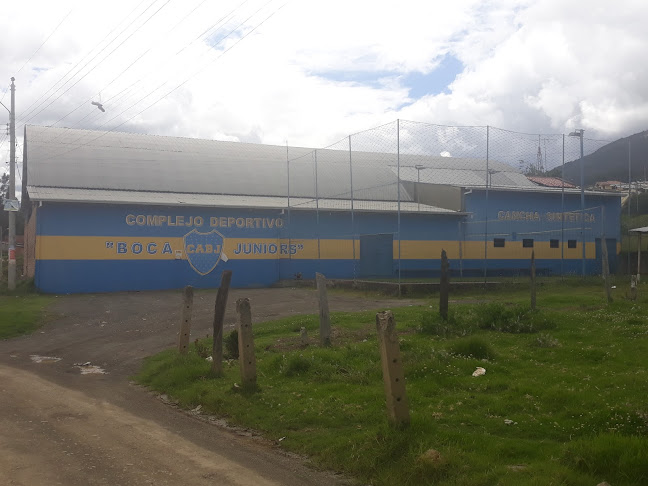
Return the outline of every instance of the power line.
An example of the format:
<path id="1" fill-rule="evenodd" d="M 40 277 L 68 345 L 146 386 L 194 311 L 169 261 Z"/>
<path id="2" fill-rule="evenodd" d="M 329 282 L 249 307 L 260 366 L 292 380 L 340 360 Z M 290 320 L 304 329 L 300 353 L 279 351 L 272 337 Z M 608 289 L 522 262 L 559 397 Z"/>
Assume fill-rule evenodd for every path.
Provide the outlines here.
<path id="1" fill-rule="evenodd" d="M 118 29 L 120 25 L 124 23 L 128 17 L 140 7 L 146 0 L 141 0 L 139 4 L 130 12 L 100 41 L 90 50 L 64 75 L 57 81 L 46 91 L 30 105 L 25 109 L 25 114 L 23 118 L 27 116 L 37 108 L 32 109 L 33 106 L 51 91 L 73 71 L 74 71 L 81 62 L 85 59 L 107 39 L 114 32 Z M 141 16 L 157 0 L 154 0 L 143 12 L 138 15 L 135 20 Z M 117 36 L 104 47 L 104 49 L 118 37 L 124 31 L 122 30 Z M 37 106 L 41 106 L 47 99 L 51 98 L 52 94 Z M 80 70 L 72 76 L 73 78 Z M 59 87 L 56 91 L 60 89 Z"/>
<path id="2" fill-rule="evenodd" d="M 213 31 L 218 26 L 233 16 L 248 0 L 245 0 L 227 14 L 220 18 L 217 22 L 207 29 L 197 37 L 186 45 L 175 54 L 177 55 L 190 45 L 198 40 L 206 33 Z M 133 93 L 126 95 L 135 86 L 144 80 L 146 76 L 140 78 L 124 89 L 104 102 L 104 104 L 117 100 L 120 103 L 112 107 L 118 107 L 135 94 Z M 95 111 L 91 111 L 73 125 L 72 127 L 78 126 L 90 116 L 90 123 L 98 118 L 102 115 Z M 143 98 L 144 99 L 154 92 L 160 89 L 164 86 L 169 83 L 168 79 Z M 253 14 L 254 15 L 263 8 L 269 4 L 272 0 L 270 0 Z M 223 37 L 219 42 L 227 38 L 233 32 L 229 32 L 228 36 Z M 166 60 L 156 66 L 156 68 L 163 63 L 168 61 Z M 127 109 L 129 109 L 137 104 L 136 102 Z M 107 88 L 114 80 L 101 90 Z M 125 72 L 124 70 L 118 77 Z"/>
<path id="3" fill-rule="evenodd" d="M 127 71 L 151 51 L 152 45 L 144 51 L 124 69 L 97 93 L 104 91 L 109 87 Z M 179 21 L 165 34 L 167 35 L 174 30 L 201 6 L 208 0 L 203 0 L 197 5 Z M 92 100 L 92 96 L 52 124 L 49 126 L 54 126 L 72 114 Z M 105 101 L 104 100 L 104 105 L 131 87 L 140 82 L 143 78 L 140 79 L 126 88 L 124 88 L 121 92 Z M 92 115 L 96 115 L 94 110 L 87 114 L 73 126 L 76 126 L 84 120 Z"/>
<path id="4" fill-rule="evenodd" d="M 288 1 L 273 11 L 264 19 L 225 50 L 217 57 L 198 70 L 174 88 L 140 111 L 126 120 L 111 129 L 104 132 L 98 136 L 86 142 L 64 152 L 48 157 L 42 160 L 48 160 L 55 157 L 60 157 L 89 144 L 95 141 L 122 126 L 152 107 L 188 82 L 214 62 L 218 60 L 242 41 L 254 32 L 272 17 L 288 3 Z M 142 101 L 160 88 L 156 88 L 145 97 L 108 121 L 104 125 L 108 123 L 127 111 L 136 104 Z M 81 136 L 67 145 L 71 145 L 83 138 Z M 256 13 L 249 17 L 243 23 L 247 22 Z M 232 32 L 238 29 L 242 23 Z M 266 5 L 270 3 L 270 0 Z"/>
<path id="5" fill-rule="evenodd" d="M 57 25 L 48 36 L 41 44 L 21 67 L 16 73 L 16 77 L 25 66 L 40 50 L 51 37 L 58 29 L 63 22 L 67 19 L 72 12 L 72 8 L 65 16 Z"/>
<path id="6" fill-rule="evenodd" d="M 169 95 L 173 92 L 181 87 L 194 77 L 206 69 L 210 65 L 221 57 L 258 28 L 283 7 L 287 2 L 275 10 L 260 23 L 247 33 L 244 35 L 228 48 L 223 51 L 220 55 L 205 65 L 181 83 L 150 105 L 110 131 L 114 130 L 150 108 Z M 140 103 L 160 89 L 169 82 L 166 81 L 151 91 L 144 97 L 132 104 L 126 109 L 103 124 L 102 126 L 106 125 L 116 118 L 120 116 L 133 107 Z M 219 43 L 225 40 L 232 34 L 237 31 L 249 20 L 261 10 L 272 2 L 274 0 L 269 0 L 269 1 L 248 17 L 220 40 Z"/>
<path id="7" fill-rule="evenodd" d="M 145 25 L 172 0 L 166 0 L 166 2 L 151 15 L 144 22 L 125 39 L 104 57 L 100 62 L 103 62 Z M 90 73 L 95 70 L 100 63 L 94 66 L 73 84 L 45 107 L 32 116 L 23 123 L 23 125 L 25 124 L 50 106 L 86 77 Z M 88 62 L 84 65 L 82 69 L 90 63 L 111 44 L 108 44 Z M 136 18 L 127 28 L 136 20 Z M 66 85 L 67 81 L 61 88 Z"/>

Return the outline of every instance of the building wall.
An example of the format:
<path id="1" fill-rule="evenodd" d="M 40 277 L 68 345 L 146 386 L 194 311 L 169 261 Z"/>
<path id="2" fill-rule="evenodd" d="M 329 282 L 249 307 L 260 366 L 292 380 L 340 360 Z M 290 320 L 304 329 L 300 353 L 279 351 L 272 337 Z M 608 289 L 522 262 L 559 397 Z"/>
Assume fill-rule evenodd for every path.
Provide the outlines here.
<path id="1" fill-rule="evenodd" d="M 200 288 L 218 287 L 223 269 L 233 270 L 232 285 L 236 287 L 259 287 L 271 285 L 282 278 L 294 278 L 296 273 L 311 279 L 318 270 L 332 278 L 350 278 L 357 274 L 360 260 L 360 240 L 352 234 L 394 234 L 393 255 L 398 258 L 398 216 L 388 213 L 355 213 L 353 217 L 347 212 L 286 211 L 262 209 L 190 208 L 119 205 L 46 203 L 38 210 L 35 285 L 44 292 L 65 293 L 177 288 L 188 285 Z M 459 226 L 457 216 L 403 215 L 400 251 L 404 267 L 419 267 L 425 264 L 430 270 L 437 268 L 441 249 L 458 246 Z M 396 273 L 397 264 L 393 263 L 392 274 Z"/>
<path id="2" fill-rule="evenodd" d="M 519 267 L 515 260 L 528 260 L 533 250 L 539 266 L 549 273 L 580 273 L 582 269 L 582 236 L 584 228 L 587 273 L 600 273 L 601 258 L 600 241 L 603 236 L 608 241 L 610 264 L 615 269 L 620 239 L 620 220 L 621 202 L 619 197 L 586 195 L 584 222 L 581 216 L 580 193 L 565 193 L 563 204 L 560 193 L 501 191 L 494 189 L 489 191 L 487 202 L 485 190 L 474 190 L 466 196 L 466 210 L 472 213 L 465 223 L 463 237 L 466 242 L 465 260 L 483 261 L 485 251 L 487 253 L 488 269 L 493 273 Z M 495 247 L 495 238 L 504 239 L 504 247 Z M 525 240 L 533 240 L 533 247 L 524 247 Z M 484 243 L 484 233 L 488 234 L 486 251 Z"/>
<path id="3" fill-rule="evenodd" d="M 453 273 L 462 275 L 519 273 L 528 271 L 531 248 L 524 248 L 524 239 L 533 239 L 539 273 L 578 273 L 581 267 L 580 223 L 566 214 L 561 239 L 560 198 L 553 195 L 490 191 L 487 214 L 484 194 L 474 191 L 466 197 L 466 207 L 471 215 L 401 214 L 399 239 L 399 215 L 392 212 L 349 212 L 339 211 L 203 208 L 124 205 L 46 203 L 35 212 L 27 227 L 35 227 L 35 284 L 43 292 L 64 293 L 181 288 L 187 284 L 199 288 L 218 287 L 223 269 L 233 270 L 232 285 L 236 287 L 267 287 L 281 279 L 312 278 L 318 271 L 330 278 L 409 277 L 427 277 L 439 275 L 441 251 L 446 249 Z M 603 232 L 614 249 L 619 238 L 620 201 L 616 198 L 594 197 L 588 199 L 586 230 L 587 273 L 600 272 L 600 238 Z M 565 212 L 581 207 L 578 195 L 566 199 Z M 485 218 L 489 220 L 486 252 L 484 246 Z M 505 238 L 505 247 L 496 248 L 494 238 Z M 579 241 L 577 248 L 567 248 L 571 236 Z M 552 249 L 550 240 L 558 238 L 560 247 Z M 617 257 L 613 248 L 610 259 Z"/>
<path id="4" fill-rule="evenodd" d="M 23 272 L 26 277 L 33 278 L 35 275 L 36 249 L 36 229 L 37 213 L 38 209 L 36 205 L 34 206 L 24 228 L 24 249 Z"/>

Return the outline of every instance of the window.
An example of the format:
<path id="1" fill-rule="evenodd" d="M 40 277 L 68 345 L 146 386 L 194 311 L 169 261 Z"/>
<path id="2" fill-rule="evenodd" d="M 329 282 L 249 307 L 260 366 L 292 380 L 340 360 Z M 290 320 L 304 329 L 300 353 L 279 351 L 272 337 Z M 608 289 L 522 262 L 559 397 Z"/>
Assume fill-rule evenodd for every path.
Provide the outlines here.
<path id="1" fill-rule="evenodd" d="M 557 239 L 550 239 L 550 248 L 559 248 L 559 240 Z"/>
<path id="2" fill-rule="evenodd" d="M 494 238 L 494 247 L 498 248 L 502 248 L 505 247 L 505 239 L 503 238 Z"/>
<path id="3" fill-rule="evenodd" d="M 533 248 L 534 246 L 534 240 L 532 239 L 523 239 L 523 247 L 526 248 Z"/>
<path id="4" fill-rule="evenodd" d="M 577 247 L 577 240 L 568 240 L 568 248 L 573 249 Z"/>

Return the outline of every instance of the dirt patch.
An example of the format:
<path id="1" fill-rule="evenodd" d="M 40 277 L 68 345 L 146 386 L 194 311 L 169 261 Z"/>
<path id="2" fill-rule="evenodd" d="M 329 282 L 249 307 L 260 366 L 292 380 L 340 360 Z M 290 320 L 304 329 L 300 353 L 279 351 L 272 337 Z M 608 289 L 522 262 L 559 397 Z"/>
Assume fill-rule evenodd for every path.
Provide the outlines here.
<path id="1" fill-rule="evenodd" d="M 307 468 L 302 459 L 285 454 L 270 443 L 257 440 L 253 442 L 218 426 L 218 420 L 204 422 L 171 407 L 140 388 L 129 384 L 129 377 L 137 372 L 144 358 L 175 345 L 181 319 L 182 291 L 139 292 L 57 297 L 48 310 L 49 322 L 33 335 L 0 342 L 0 363 L 4 388 L 11 389 L 0 404 L 6 412 L 0 426 L 8 439 L 0 448 L 0 484 L 214 484 L 214 478 L 219 484 L 328 485 L 342 484 L 339 477 Z M 231 290 L 225 320 L 225 331 L 233 329 L 236 321 L 235 304 L 237 298 L 247 297 L 251 299 L 253 325 L 268 320 L 299 314 L 318 313 L 317 296 L 313 289 L 283 289 Z M 347 296 L 336 292 L 329 295 L 330 311 L 364 311 L 414 304 L 418 301 Z M 211 335 L 215 290 L 195 292 L 191 339 Z M 180 455 L 165 445 L 171 439 L 181 446 Z M 186 464 L 168 460 L 169 456 L 187 458 Z M 81 375 L 85 368 L 107 372 Z M 239 478 L 231 478 L 231 471 L 241 471 Z"/>

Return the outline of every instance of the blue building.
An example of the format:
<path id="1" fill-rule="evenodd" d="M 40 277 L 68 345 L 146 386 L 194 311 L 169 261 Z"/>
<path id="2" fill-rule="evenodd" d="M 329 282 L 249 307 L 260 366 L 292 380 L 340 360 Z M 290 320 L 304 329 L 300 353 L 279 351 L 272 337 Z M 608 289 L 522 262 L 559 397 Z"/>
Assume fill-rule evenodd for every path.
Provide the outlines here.
<path id="1" fill-rule="evenodd" d="M 25 232 L 25 270 L 42 292 L 67 293 L 219 286 L 222 270 L 231 268 L 235 287 L 268 286 L 282 279 L 313 278 L 316 270 L 331 278 L 388 278 L 438 275 L 441 250 L 446 250 L 455 275 L 506 275 L 528 271 L 531 250 L 535 252 L 538 271 L 545 274 L 580 273 L 584 262 L 587 274 L 600 272 L 601 241 L 608 245 L 611 268 L 615 269 L 619 238 L 620 197 L 616 194 L 586 191 L 585 212 L 580 212 L 580 190 L 540 187 L 506 164 L 485 160 L 287 147 L 30 126 L 25 128 L 23 205 L 28 217 Z"/>

